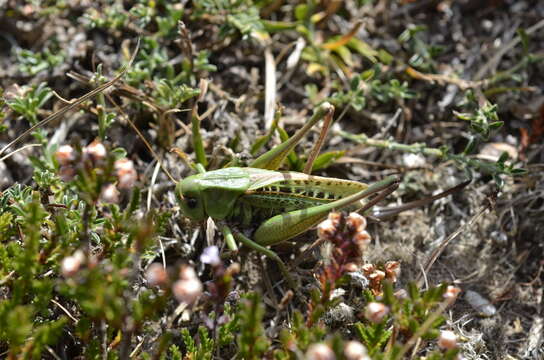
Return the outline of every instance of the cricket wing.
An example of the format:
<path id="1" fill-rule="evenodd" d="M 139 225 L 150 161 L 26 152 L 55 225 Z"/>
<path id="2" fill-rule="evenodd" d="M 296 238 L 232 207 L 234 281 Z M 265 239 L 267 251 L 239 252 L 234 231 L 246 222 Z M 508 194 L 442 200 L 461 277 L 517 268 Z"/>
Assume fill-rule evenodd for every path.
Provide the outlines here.
<path id="1" fill-rule="evenodd" d="M 323 177 L 308 175 L 303 173 L 293 172 L 284 172 L 247 168 L 251 184 L 243 195 L 243 200 L 249 203 L 253 206 L 264 208 L 278 208 L 279 211 L 284 210 L 304 209 L 308 207 L 331 202 L 345 197 L 366 189 L 368 185 L 354 181 Z M 354 208 L 361 207 L 357 203 Z"/>

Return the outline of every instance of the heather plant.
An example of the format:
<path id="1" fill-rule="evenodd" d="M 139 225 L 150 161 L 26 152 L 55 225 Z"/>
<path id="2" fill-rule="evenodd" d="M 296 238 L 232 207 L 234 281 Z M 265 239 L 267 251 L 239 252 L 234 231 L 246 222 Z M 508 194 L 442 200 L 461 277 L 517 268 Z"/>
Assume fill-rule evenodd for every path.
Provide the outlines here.
<path id="1" fill-rule="evenodd" d="M 351 1 L 349 10 L 340 2 L 247 1 L 204 1 L 176 4 L 165 1 L 100 2 L 87 8 L 67 2 L 31 2 L 7 15 L 20 19 L 57 16 L 66 20 L 65 26 L 85 31 L 101 45 L 74 59 L 74 49 L 58 49 L 59 30 L 41 51 L 21 49 L 12 52 L 20 82 L 0 91 L 0 133 L 2 141 L 54 114 L 52 126 L 33 129 L 34 143 L 1 149 L 0 162 L 28 168 L 0 192 L 0 355 L 9 359 L 44 358 L 133 359 L 388 359 L 460 359 L 466 338 L 461 336 L 460 325 L 450 320 L 460 288 L 439 281 L 433 272 L 425 285 L 400 272 L 411 265 L 403 256 L 370 256 L 375 248 L 399 239 L 380 235 L 381 213 L 331 212 L 314 233 L 310 224 L 297 242 L 272 241 L 273 250 L 247 240 L 268 217 L 266 211 L 255 216 L 240 206 L 230 219 L 208 217 L 200 222 L 183 215 L 183 193 L 174 189 L 175 178 L 186 179 L 191 171 L 200 173 L 250 167 L 270 145 L 288 141 L 293 128 L 310 117 L 331 124 L 334 137 L 313 160 L 302 149 L 322 140 L 326 131 L 286 152 L 282 170 L 318 174 L 330 180 L 354 178 L 367 171 L 350 165 L 363 161 L 351 146 L 356 143 L 375 156 L 369 165 L 386 168 L 367 177 L 369 184 L 385 181 L 372 205 L 389 195 L 399 183 L 406 187 L 414 173 L 401 180 L 385 176 L 406 168 L 390 164 L 396 152 L 421 156 L 428 170 L 442 166 L 485 187 L 491 178 L 502 189 L 529 173 L 505 152 L 492 161 L 476 156 L 505 129 L 503 93 L 519 95 L 528 88 L 513 86 L 544 57 L 530 52 L 530 36 L 519 31 L 524 53 L 506 70 L 474 82 L 440 74 L 445 46 L 430 41 L 431 29 L 406 23 L 385 45 L 367 37 L 364 22 L 350 15 L 350 10 L 374 7 L 374 1 Z M 440 92 L 451 85 L 462 91 L 448 91 L 454 101 L 440 111 L 460 130 L 447 139 L 436 136 L 427 142 L 410 142 L 404 132 L 424 117 L 413 109 L 429 94 L 425 86 Z M 57 92 L 59 79 L 47 77 L 71 61 L 75 63 L 65 100 Z M 436 219 L 447 232 L 461 211 L 457 204 Z M 107 84 L 112 85 L 85 101 L 68 100 L 70 96 Z M 348 195 L 313 189 L 296 195 L 302 198 Z M 287 215 L 289 206 L 272 194 L 270 210 Z M 217 209 L 225 206 L 223 187 L 210 197 Z M 74 105 L 74 112 L 54 119 L 59 108 Z M 538 142 L 539 126 L 535 119 L 531 141 Z M 271 117 L 269 126 L 261 115 L 263 106 Z M 137 43 L 140 49 L 131 56 L 128 45 Z M 220 177 L 222 187 L 238 178 Z M 279 225 L 267 233 L 279 233 L 285 229 Z M 74 121 L 64 128 L 66 118 L 73 116 Z M 116 67 L 122 68 L 113 82 Z"/>

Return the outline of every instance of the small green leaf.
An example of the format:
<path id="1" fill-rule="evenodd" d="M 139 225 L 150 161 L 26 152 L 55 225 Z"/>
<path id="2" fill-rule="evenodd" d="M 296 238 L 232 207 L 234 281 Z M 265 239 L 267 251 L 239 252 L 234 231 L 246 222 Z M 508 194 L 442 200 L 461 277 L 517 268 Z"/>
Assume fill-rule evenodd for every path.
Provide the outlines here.
<path id="1" fill-rule="evenodd" d="M 515 176 L 524 175 L 528 173 L 528 170 L 523 168 L 515 168 L 511 170 L 510 173 L 511 174 Z"/>
<path id="2" fill-rule="evenodd" d="M 476 139 L 474 136 L 470 138 L 468 143 L 463 151 L 463 154 L 468 155 L 472 153 L 473 153 L 477 143 Z"/>
<path id="3" fill-rule="evenodd" d="M 490 129 L 495 130 L 500 128 L 504 125 L 504 121 L 498 121 L 494 122 L 491 122 L 489 125 Z"/>
<path id="4" fill-rule="evenodd" d="M 503 152 L 502 152 L 497 162 L 501 164 L 503 164 L 508 160 L 509 156 L 509 154 L 505 151 Z"/>
<path id="5" fill-rule="evenodd" d="M 297 20 L 301 21 L 305 20 L 308 16 L 308 6 L 305 4 L 300 4 L 296 6 L 294 13 Z"/>

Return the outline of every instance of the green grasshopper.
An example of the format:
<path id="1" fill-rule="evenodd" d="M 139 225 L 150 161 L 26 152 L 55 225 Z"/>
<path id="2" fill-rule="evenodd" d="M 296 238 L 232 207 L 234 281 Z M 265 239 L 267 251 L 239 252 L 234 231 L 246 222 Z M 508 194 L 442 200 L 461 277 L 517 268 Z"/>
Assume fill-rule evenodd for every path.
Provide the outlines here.
<path id="1" fill-rule="evenodd" d="M 200 166 L 201 173 L 189 176 L 177 183 L 176 190 L 182 213 L 187 217 L 196 221 L 203 221 L 210 217 L 217 222 L 224 235 L 227 246 L 233 251 L 237 250 L 236 240 L 276 261 L 290 285 L 294 283 L 281 259 L 267 247 L 290 239 L 306 231 L 324 219 L 331 210 L 365 211 L 396 189 L 399 181 L 395 175 L 370 185 L 355 181 L 309 175 L 313 161 L 319 151 L 320 141 L 314 146 L 305 168 L 306 173 L 278 171 L 281 164 L 302 138 L 320 119 L 325 118 L 320 138 L 324 138 L 332 118 L 334 107 L 326 102 L 318 107 L 310 120 L 289 139 L 254 160 L 249 167 L 229 167 L 207 172 Z M 382 212 L 379 217 L 388 217 L 399 212 L 425 204 L 450 194 L 465 186 L 466 182 L 437 195 Z M 250 239 L 241 232 L 230 228 L 232 223 L 246 225 L 260 223 Z M 369 201 L 364 199 L 374 194 L 379 194 Z"/>
<path id="2" fill-rule="evenodd" d="M 254 160 L 249 167 L 230 167 L 206 172 L 202 165 L 196 167 L 201 172 L 177 182 L 176 192 L 183 215 L 195 221 L 203 221 L 209 217 L 216 221 L 224 235 L 226 243 L 230 250 L 237 251 L 236 240 L 249 247 L 275 260 L 291 286 L 295 286 L 285 265 L 278 255 L 266 247 L 290 239 L 306 231 L 325 218 L 331 210 L 365 211 L 396 189 L 398 182 L 397 177 L 392 176 L 371 185 L 354 181 L 310 175 L 313 162 L 318 153 L 332 118 L 334 110 L 332 105 L 325 103 L 318 107 L 309 121 L 289 139 Z M 287 156 L 307 133 L 323 118 L 325 119 L 320 139 L 312 151 L 305 168 L 305 173 L 277 171 Z M 58 118 L 111 86 L 120 79 L 135 58 L 136 50 L 128 66 L 113 79 L 84 95 L 29 129 L 13 141 L 0 150 L 0 155 L 36 128 Z M 468 182 L 434 196 L 396 208 L 393 213 L 425 204 L 454 192 L 465 186 Z M 251 239 L 230 225 L 236 223 L 246 226 L 260 222 Z M 156 154 L 130 121 L 131 125 L 146 144 L 155 157 Z M 374 194 L 378 194 L 368 202 L 364 199 Z"/>
<path id="3" fill-rule="evenodd" d="M 336 209 L 365 210 L 396 188 L 398 181 L 394 175 L 370 186 L 361 182 L 316 176 L 297 172 L 277 171 L 288 154 L 311 128 L 324 117 L 328 123 L 332 117 L 333 109 L 332 105 L 325 103 L 318 108 L 308 123 L 290 138 L 253 161 L 249 167 L 230 167 L 196 174 L 179 181 L 176 187 L 176 192 L 182 212 L 187 217 L 196 221 L 203 221 L 209 217 L 218 222 L 228 247 L 233 251 L 237 250 L 235 240 L 272 258 L 277 262 L 288 281 L 292 283 L 287 270 L 280 258 L 265 246 L 277 244 L 290 239 L 304 232 L 325 218 L 329 212 Z M 232 229 L 228 224 L 234 221 L 246 225 L 263 220 L 250 239 L 240 232 Z M 362 199 L 383 190 L 382 194 L 372 201 L 365 203 Z M 305 168 L 311 170 L 311 162 Z M 315 148 L 313 152 L 320 150 Z"/>

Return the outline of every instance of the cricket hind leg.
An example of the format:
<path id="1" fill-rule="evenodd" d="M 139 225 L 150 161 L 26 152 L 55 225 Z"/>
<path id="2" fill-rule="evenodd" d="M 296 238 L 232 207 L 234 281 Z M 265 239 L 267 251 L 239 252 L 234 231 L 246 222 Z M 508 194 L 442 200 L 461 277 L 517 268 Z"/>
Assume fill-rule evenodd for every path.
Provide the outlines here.
<path id="1" fill-rule="evenodd" d="M 304 232 L 324 218 L 330 211 L 342 209 L 357 202 L 362 199 L 379 192 L 378 196 L 372 199 L 360 210 L 365 211 L 379 201 L 391 193 L 398 187 L 399 179 L 395 176 L 391 176 L 371 185 L 367 188 L 354 194 L 338 200 L 325 204 L 315 206 L 304 209 L 291 211 L 273 217 L 265 221 L 256 231 L 254 235 L 255 242 L 262 246 L 273 245 L 294 237 Z"/>

